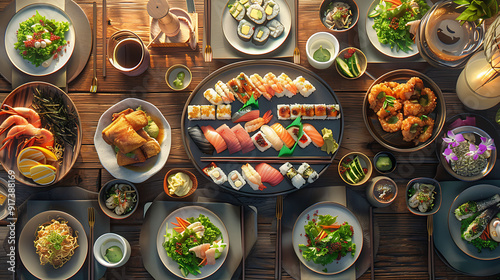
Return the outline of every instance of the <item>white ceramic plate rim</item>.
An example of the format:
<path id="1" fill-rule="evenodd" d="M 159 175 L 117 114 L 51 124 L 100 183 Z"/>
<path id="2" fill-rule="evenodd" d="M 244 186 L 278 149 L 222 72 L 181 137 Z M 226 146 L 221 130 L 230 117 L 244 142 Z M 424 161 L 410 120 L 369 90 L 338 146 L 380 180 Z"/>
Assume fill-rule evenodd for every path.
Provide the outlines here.
<path id="1" fill-rule="evenodd" d="M 239 38 L 237 31 L 238 27 L 238 22 L 231 15 L 227 6 L 230 2 L 234 2 L 234 0 L 229 0 L 225 6 L 222 15 L 222 28 L 224 36 L 231 46 L 242 53 L 250 55 L 261 55 L 269 53 L 275 50 L 283 44 L 290 33 L 292 21 L 291 23 L 292 16 L 287 2 L 283 0 L 275 0 L 280 7 L 280 11 L 276 19 L 281 22 L 284 27 L 283 35 L 275 39 L 270 36 L 265 44 L 259 45 L 252 43 L 252 38 L 248 43 Z"/>
<path id="2" fill-rule="evenodd" d="M 15 14 L 10 21 L 6 29 L 5 36 L 5 47 L 7 55 L 14 66 L 23 73 L 33 76 L 44 76 L 49 75 L 59 70 L 68 62 L 72 55 L 75 47 L 76 39 L 73 23 L 68 15 L 57 7 L 50 4 L 42 3 L 37 3 L 26 6 Z M 48 19 L 54 19 L 57 21 L 66 21 L 70 23 L 69 27 L 69 31 L 65 33 L 65 40 L 71 42 L 65 47 L 66 51 L 59 52 L 59 59 L 52 62 L 49 67 L 46 68 L 42 66 L 37 67 L 27 60 L 22 58 L 22 57 L 14 47 L 14 45 L 17 41 L 16 31 L 19 29 L 19 24 L 29 18 L 29 17 L 37 11 Z"/>
<path id="3" fill-rule="evenodd" d="M 49 210 L 38 214 L 31 218 L 25 225 L 21 232 L 19 239 L 19 246 L 18 250 L 20 258 L 27 270 L 33 275 L 41 279 L 51 280 L 52 279 L 68 279 L 77 273 L 81 268 L 87 259 L 88 247 L 87 235 L 81 223 L 71 215 L 65 212 L 53 210 Z M 75 253 L 69 261 L 61 267 L 56 270 L 49 263 L 44 266 L 40 265 L 39 257 L 33 244 L 35 233 L 39 225 L 59 217 L 60 217 L 67 221 L 74 231 L 78 233 L 78 248 L 76 248 Z M 36 265 L 40 267 L 35 267 Z"/>
<path id="4" fill-rule="evenodd" d="M 99 120 L 94 138 L 94 145 L 98 154 L 99 159 L 104 168 L 113 176 L 118 179 L 122 179 L 127 180 L 133 183 L 142 183 L 161 170 L 167 161 L 171 147 L 171 128 L 168 122 L 158 108 L 149 102 L 140 99 L 132 98 L 128 98 L 119 102 L 112 106 L 102 114 Z M 158 155 L 147 160 L 154 160 L 156 162 L 150 170 L 143 172 L 135 171 L 125 167 L 119 166 L 116 161 L 116 155 L 112 146 L 107 144 L 102 137 L 102 132 L 111 122 L 112 118 L 112 114 L 122 111 L 128 108 L 136 108 L 140 106 L 150 115 L 161 121 L 164 131 L 164 137 L 160 144 L 161 150 Z"/>
<path id="5" fill-rule="evenodd" d="M 300 214 L 295 223 L 293 229 L 292 238 L 293 248 L 300 261 L 308 268 L 317 273 L 325 275 L 330 275 L 337 274 L 346 270 L 355 263 L 359 256 L 363 246 L 363 232 L 360 223 L 354 214 L 344 206 L 335 202 L 319 202 L 309 207 Z M 311 219 L 316 210 L 318 210 L 318 215 L 324 215 L 329 214 L 333 217 L 338 215 L 336 222 L 341 223 L 346 222 L 353 227 L 354 232 L 353 237 L 353 241 L 356 245 L 355 257 L 351 257 L 349 253 L 338 261 L 335 261 L 325 266 L 317 264 L 312 261 L 306 261 L 303 257 L 298 246 L 300 244 L 305 244 L 306 240 L 304 226 L 309 220 L 307 220 L 307 216 L 309 213 Z M 326 268 L 328 272 L 322 271 Z"/>
<path id="6" fill-rule="evenodd" d="M 158 254 L 162 262 L 168 270 L 177 276 L 183 279 L 203 279 L 215 273 L 224 263 L 227 257 L 229 249 L 229 236 L 226 227 L 217 215 L 211 211 L 201 206 L 186 206 L 170 213 L 164 220 L 159 229 L 156 242 Z M 210 266 L 206 266 L 200 269 L 201 273 L 195 276 L 190 274 L 186 277 L 184 277 L 178 267 L 178 263 L 169 257 L 165 249 L 163 248 L 164 238 L 166 231 L 167 224 L 171 222 L 176 222 L 175 217 L 180 217 L 185 219 L 191 217 L 197 217 L 202 214 L 210 219 L 211 222 L 220 230 L 225 243 L 227 244 L 225 249 L 220 258 L 216 260 L 216 265 Z M 172 228 L 171 223 L 170 226 Z"/>

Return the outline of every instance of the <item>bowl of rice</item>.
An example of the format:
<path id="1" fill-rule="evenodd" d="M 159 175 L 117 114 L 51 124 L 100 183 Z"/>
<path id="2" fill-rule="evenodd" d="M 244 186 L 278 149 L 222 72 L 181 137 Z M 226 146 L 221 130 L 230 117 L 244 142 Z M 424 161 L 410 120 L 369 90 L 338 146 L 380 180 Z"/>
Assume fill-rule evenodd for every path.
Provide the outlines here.
<path id="1" fill-rule="evenodd" d="M 357 24 L 359 17 L 359 10 L 358 6 L 354 0 L 323 0 L 320 6 L 320 18 L 322 22 L 325 27 L 332 31 L 339 32 L 345 32 L 353 28 Z"/>

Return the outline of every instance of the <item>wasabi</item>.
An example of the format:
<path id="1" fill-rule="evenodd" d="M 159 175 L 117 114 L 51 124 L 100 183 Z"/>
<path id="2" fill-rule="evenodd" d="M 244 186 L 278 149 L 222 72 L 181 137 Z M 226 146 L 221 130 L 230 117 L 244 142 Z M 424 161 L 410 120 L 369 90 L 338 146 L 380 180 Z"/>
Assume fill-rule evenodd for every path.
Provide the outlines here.
<path id="1" fill-rule="evenodd" d="M 323 128 L 322 131 L 324 141 L 324 145 L 321 148 L 321 150 L 326 152 L 329 154 L 333 154 L 338 148 L 338 144 L 333 137 L 333 133 L 331 129 L 325 128 Z"/>
<path id="2" fill-rule="evenodd" d="M 116 263 L 120 261 L 123 257 L 123 253 L 120 247 L 116 246 L 111 246 L 106 250 L 106 254 L 103 257 L 104 259 L 110 263 Z"/>
<path id="3" fill-rule="evenodd" d="M 325 49 L 320 45 L 319 49 L 316 50 L 313 55 L 313 59 L 319 62 L 325 62 L 329 61 L 331 56 L 330 52 L 326 49 Z"/>
<path id="4" fill-rule="evenodd" d="M 387 156 L 379 156 L 376 162 L 376 168 L 381 171 L 383 172 L 391 170 L 393 165 L 391 159 Z"/>

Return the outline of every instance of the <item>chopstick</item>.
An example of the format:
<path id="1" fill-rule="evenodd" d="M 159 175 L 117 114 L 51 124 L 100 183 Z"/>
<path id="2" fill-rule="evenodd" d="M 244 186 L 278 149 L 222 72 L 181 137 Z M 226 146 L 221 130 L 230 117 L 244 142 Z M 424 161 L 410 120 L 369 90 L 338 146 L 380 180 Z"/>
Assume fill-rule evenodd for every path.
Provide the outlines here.
<path id="1" fill-rule="evenodd" d="M 259 158 L 251 157 L 201 157 L 200 160 L 202 162 L 236 162 L 255 163 L 259 162 L 274 163 L 284 163 L 288 162 L 295 163 L 299 163 L 306 162 L 310 164 L 329 164 L 333 161 L 331 157 L 323 157 L 320 156 L 316 157 L 295 157 L 291 158 L 287 157 L 263 157 Z"/>
<path id="2" fill-rule="evenodd" d="M 107 44 L 107 5 L 106 0 L 103 0 L 102 15 L 103 43 L 103 77 L 106 77 L 106 64 Z"/>
<path id="3" fill-rule="evenodd" d="M 434 255 L 433 234 L 433 217 L 434 216 L 430 215 L 427 217 L 428 239 L 428 266 L 429 276 L 430 280 L 431 280 L 435 279 L 434 268 Z"/>
<path id="4" fill-rule="evenodd" d="M 374 249 L 375 247 L 374 242 L 373 215 L 373 208 L 374 207 L 370 206 L 369 217 L 370 237 L 371 248 L 370 255 L 370 264 L 371 276 L 371 280 L 373 280 L 375 279 L 374 272 Z"/>
<path id="5" fill-rule="evenodd" d="M 276 197 L 276 209 L 277 227 L 276 248 L 276 258 L 275 275 L 275 279 L 276 279 L 280 280 L 282 277 L 282 273 L 281 269 L 282 265 L 282 248 L 281 239 L 282 228 L 281 223 L 283 211 L 283 197 L 284 196 L 280 195 Z"/>
<path id="6" fill-rule="evenodd" d="M 244 222 L 245 222 L 244 207 L 246 206 L 242 205 L 240 207 L 240 219 L 241 231 L 241 235 L 242 255 L 242 279 L 244 280 L 245 278 L 245 268 L 246 258 L 245 239 L 245 231 Z"/>

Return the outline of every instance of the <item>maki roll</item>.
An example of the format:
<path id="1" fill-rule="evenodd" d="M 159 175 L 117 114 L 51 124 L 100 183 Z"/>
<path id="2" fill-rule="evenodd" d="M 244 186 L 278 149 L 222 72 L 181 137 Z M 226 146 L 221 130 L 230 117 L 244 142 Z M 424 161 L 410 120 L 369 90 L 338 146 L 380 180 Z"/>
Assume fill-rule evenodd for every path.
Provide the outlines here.
<path id="1" fill-rule="evenodd" d="M 279 120 L 289 120 L 291 116 L 290 111 L 290 106 L 285 104 L 279 104 L 281 105 L 277 105 L 278 119 Z"/>
<path id="2" fill-rule="evenodd" d="M 259 150 L 259 151 L 263 152 L 270 148 L 271 148 L 272 144 L 269 142 L 261 131 L 258 132 L 252 136 L 252 140 L 254 144 Z"/>
<path id="3" fill-rule="evenodd" d="M 200 107 L 201 119 L 204 120 L 215 120 L 215 106 L 213 105 L 201 105 Z"/>
<path id="4" fill-rule="evenodd" d="M 209 175 L 211 178 L 215 183 L 220 185 L 226 182 L 227 181 L 227 177 L 225 173 L 218 167 L 214 168 L 209 172 Z"/>
<path id="5" fill-rule="evenodd" d="M 260 45 L 264 44 L 267 40 L 269 37 L 269 33 L 270 33 L 269 29 L 265 26 L 258 26 L 255 31 L 253 36 L 253 40 L 255 44 Z"/>
<path id="6" fill-rule="evenodd" d="M 188 120 L 200 120 L 201 118 L 201 113 L 200 106 L 198 105 L 189 105 L 188 108 Z"/>
<path id="7" fill-rule="evenodd" d="M 302 177 L 308 181 L 308 183 L 312 183 L 318 179 L 319 177 L 318 173 L 313 169 L 312 169 L 308 163 L 304 163 L 298 168 L 298 172 L 302 175 Z"/>
<path id="8" fill-rule="evenodd" d="M 292 185 L 298 189 L 302 187 L 306 182 L 304 178 L 298 172 L 289 162 L 287 162 L 280 167 L 280 171 L 292 184 Z"/>
<path id="9" fill-rule="evenodd" d="M 335 104 L 331 105 L 326 105 L 326 111 L 327 119 L 339 119 L 340 117 L 340 111 L 339 113 L 340 108 L 338 104 Z"/>
<path id="10" fill-rule="evenodd" d="M 271 37 L 276 38 L 280 36 L 284 31 L 284 27 L 282 24 L 282 23 L 275 19 L 274 19 L 270 21 L 265 25 L 269 28 Z"/>
<path id="11" fill-rule="evenodd" d="M 279 12 L 280 12 L 280 8 L 278 4 L 272 0 L 269 0 L 265 2 L 263 6 L 267 19 L 267 20 L 271 20 L 278 16 Z"/>
<path id="12" fill-rule="evenodd" d="M 192 127 L 188 127 L 188 133 L 191 138 L 196 145 L 200 150 L 203 153 L 207 154 L 212 155 L 215 150 L 214 146 L 208 141 L 204 135 L 203 131 L 201 129 L 198 125 Z"/>
<path id="13" fill-rule="evenodd" d="M 246 9 L 243 4 L 238 1 L 235 1 L 235 3 L 228 5 L 229 11 L 232 16 L 238 21 L 240 21 L 244 18 L 246 11 Z"/>
<path id="14" fill-rule="evenodd" d="M 218 120 L 230 120 L 231 118 L 231 105 L 218 105 L 217 107 L 216 116 Z"/>
<path id="15" fill-rule="evenodd" d="M 238 27 L 238 35 L 241 39 L 245 41 L 249 41 L 252 37 L 254 33 L 255 27 L 256 26 L 252 23 L 246 20 L 243 19 L 239 22 Z"/>
<path id="16" fill-rule="evenodd" d="M 245 179 L 243 177 L 237 170 L 232 170 L 228 175 L 228 181 L 231 186 L 235 189 L 238 190 L 242 188 L 246 183 Z"/>
<path id="17" fill-rule="evenodd" d="M 287 130 L 292 137 L 295 141 L 298 141 L 298 145 L 302 148 L 305 148 L 312 142 L 310 137 L 304 132 L 301 138 L 299 139 L 298 140 L 299 127 L 296 127 L 294 126 L 287 129 Z"/>
<path id="18" fill-rule="evenodd" d="M 290 117 L 291 119 L 295 119 L 300 116 L 301 116 L 302 110 L 302 105 L 300 104 L 294 104 L 290 106 Z"/>
<path id="19" fill-rule="evenodd" d="M 282 175 L 286 175 L 287 171 L 291 168 L 293 168 L 293 165 L 289 162 L 287 162 L 281 166 L 280 167 L 279 169 Z"/>
<path id="20" fill-rule="evenodd" d="M 315 119 L 326 119 L 326 105 L 324 104 L 316 104 L 315 107 Z"/>
<path id="21" fill-rule="evenodd" d="M 301 115 L 303 119 L 314 119 L 315 115 L 315 109 L 313 104 L 303 104 L 302 106 Z"/>
<path id="22" fill-rule="evenodd" d="M 266 21 L 267 17 L 263 8 L 263 7 L 258 4 L 253 4 L 247 9 L 246 13 L 249 19 L 253 21 L 256 24 L 262 24 Z"/>

